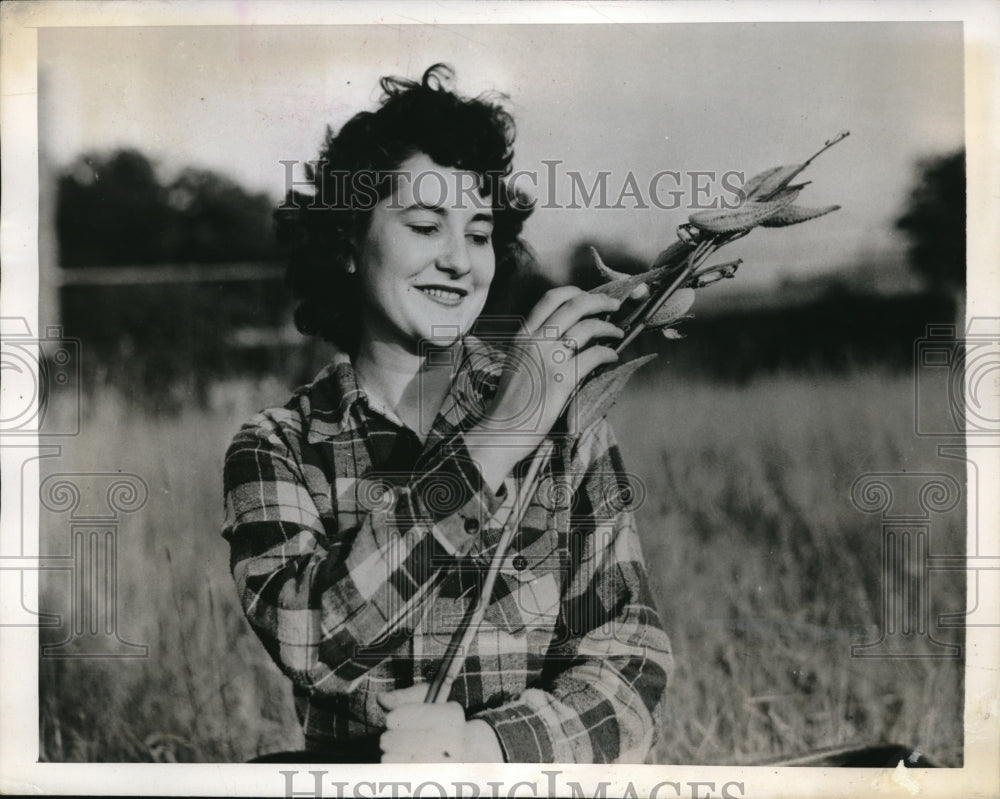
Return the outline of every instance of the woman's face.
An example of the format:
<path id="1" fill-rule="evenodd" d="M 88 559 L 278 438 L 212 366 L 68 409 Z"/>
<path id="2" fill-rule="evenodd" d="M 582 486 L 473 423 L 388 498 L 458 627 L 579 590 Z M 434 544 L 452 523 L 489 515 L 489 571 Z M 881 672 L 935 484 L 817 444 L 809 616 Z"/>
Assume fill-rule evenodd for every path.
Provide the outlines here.
<path id="1" fill-rule="evenodd" d="M 496 265 L 492 241 L 493 217 L 489 200 L 479 197 L 475 173 L 440 166 L 421 152 L 402 162 L 394 191 L 374 207 L 366 235 L 356 249 L 355 264 L 362 291 L 362 336 L 400 345 L 415 353 L 421 340 L 433 339 L 437 344 L 449 344 L 468 331 L 483 308 Z"/>

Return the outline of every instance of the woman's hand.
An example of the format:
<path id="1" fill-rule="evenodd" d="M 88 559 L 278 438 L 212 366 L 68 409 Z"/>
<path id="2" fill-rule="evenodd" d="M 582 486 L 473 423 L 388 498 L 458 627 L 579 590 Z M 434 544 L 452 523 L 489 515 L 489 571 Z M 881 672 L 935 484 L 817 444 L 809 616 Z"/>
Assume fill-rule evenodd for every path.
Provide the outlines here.
<path id="1" fill-rule="evenodd" d="M 617 361 L 618 356 L 611 347 L 591 343 L 596 339 L 621 339 L 624 334 L 620 328 L 596 317 L 618 310 L 620 300 L 601 294 L 592 294 L 573 286 L 565 286 L 548 291 L 531 312 L 513 342 L 496 394 L 482 422 L 470 431 L 466 440 L 471 455 L 479 464 L 487 483 L 496 491 L 516 463 L 531 453 L 550 431 L 576 387 L 597 367 Z"/>
<path id="2" fill-rule="evenodd" d="M 386 730 L 380 738 L 383 763 L 414 762 L 455 762 L 459 763 L 504 762 L 503 752 L 492 727 L 483 720 L 466 720 L 464 708 L 456 702 L 437 704 L 423 703 L 427 692 L 427 684 L 418 684 L 411 687 L 381 694 L 377 699 L 386 712 Z"/>

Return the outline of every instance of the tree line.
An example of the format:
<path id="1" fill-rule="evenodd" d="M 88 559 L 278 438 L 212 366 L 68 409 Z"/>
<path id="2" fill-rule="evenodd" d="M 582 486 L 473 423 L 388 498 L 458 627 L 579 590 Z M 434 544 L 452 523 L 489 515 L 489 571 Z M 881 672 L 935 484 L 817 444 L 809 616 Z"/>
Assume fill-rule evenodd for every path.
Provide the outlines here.
<path id="1" fill-rule="evenodd" d="M 895 223 L 909 243 L 909 265 L 927 287 L 923 298 L 886 298 L 842 291 L 829 293 L 810 307 L 766 309 L 744 308 L 686 323 L 689 341 L 664 353 L 673 370 L 697 372 L 718 379 L 749 379 L 755 372 L 786 368 L 839 369 L 872 360 L 909 367 L 909 346 L 927 322 L 946 321 L 965 282 L 965 152 L 959 151 L 918 163 L 912 190 Z M 301 381 L 315 365 L 301 359 L 323 358 L 323 348 L 303 346 L 290 353 L 288 342 L 233 349 L 233 332 L 242 328 L 277 329 L 289 319 L 292 303 L 277 267 L 272 280 L 168 285 L 66 286 L 61 291 L 62 321 L 67 334 L 86 342 L 86 357 L 106 381 L 137 389 L 159 405 L 193 395 L 202 401 L 213 379 L 250 372 L 267 373 L 295 368 L 289 382 Z M 151 158 L 132 148 L 81 155 L 57 176 L 56 223 L 61 266 L 68 269 L 177 263 L 274 262 L 278 268 L 282 255 L 274 234 L 273 212 L 277 202 L 265 194 L 251 192 L 221 173 L 189 166 L 166 179 Z M 587 289 L 598 283 L 586 245 L 595 244 L 608 264 L 621 272 L 643 271 L 648 265 L 633 252 L 596 242 L 580 242 L 570 254 L 570 281 Z M 536 272 L 517 275 L 514 286 L 490 299 L 490 311 L 501 314 L 522 314 L 552 283 Z M 845 340 L 837 319 L 852 318 L 850 341 Z M 717 348 L 713 341 L 740 341 L 740 347 Z"/>

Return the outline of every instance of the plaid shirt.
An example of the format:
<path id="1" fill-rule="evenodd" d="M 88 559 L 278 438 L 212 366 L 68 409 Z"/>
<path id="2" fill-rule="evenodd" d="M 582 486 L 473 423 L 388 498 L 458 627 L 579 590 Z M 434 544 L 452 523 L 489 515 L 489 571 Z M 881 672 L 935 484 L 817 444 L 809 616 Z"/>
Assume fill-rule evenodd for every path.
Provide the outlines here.
<path id="1" fill-rule="evenodd" d="M 286 406 L 261 412 L 241 428 L 225 456 L 225 536 L 231 546 L 231 565 L 246 616 L 272 658 L 293 681 L 297 709 L 310 749 L 335 750 L 338 744 L 377 736 L 385 727 L 377 694 L 433 679 L 453 631 L 476 594 L 516 495 L 518 478 L 509 476 L 496 496 L 485 484 L 464 443 L 499 378 L 499 351 L 469 336 L 448 397 L 423 443 L 389 411 L 379 410 L 358 385 L 349 357 L 339 352 L 313 383 L 297 390 Z M 495 729 L 508 762 L 642 762 L 663 719 L 663 700 L 672 660 L 650 593 L 627 495 L 628 488 L 617 446 L 603 419 L 572 440 L 563 442 L 531 501 L 501 570 L 487 614 L 450 694 L 472 718 L 483 719 Z"/>

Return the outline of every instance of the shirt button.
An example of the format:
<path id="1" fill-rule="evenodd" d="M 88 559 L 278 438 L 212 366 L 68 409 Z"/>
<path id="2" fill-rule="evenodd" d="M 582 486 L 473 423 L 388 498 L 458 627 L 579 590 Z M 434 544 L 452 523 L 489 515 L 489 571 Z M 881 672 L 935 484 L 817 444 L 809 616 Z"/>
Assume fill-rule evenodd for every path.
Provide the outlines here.
<path id="1" fill-rule="evenodd" d="M 528 566 L 528 562 L 525 556 L 519 554 L 513 559 L 512 564 L 514 569 L 518 571 L 522 571 Z"/>
<path id="2" fill-rule="evenodd" d="M 480 526 L 479 521 L 475 518 L 465 518 L 464 527 L 466 533 L 470 534 L 474 534 L 478 531 Z"/>

